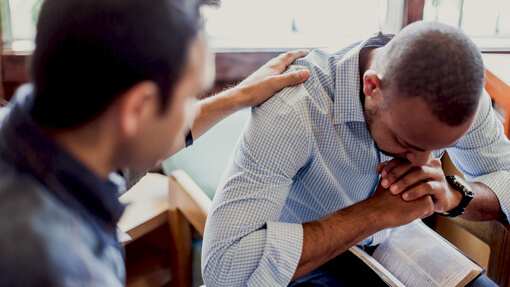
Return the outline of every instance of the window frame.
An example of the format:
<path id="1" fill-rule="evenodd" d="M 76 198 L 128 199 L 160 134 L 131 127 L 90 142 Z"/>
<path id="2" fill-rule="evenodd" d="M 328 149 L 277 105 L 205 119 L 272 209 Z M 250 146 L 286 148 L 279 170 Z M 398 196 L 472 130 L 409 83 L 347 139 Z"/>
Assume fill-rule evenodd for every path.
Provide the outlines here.
<path id="1" fill-rule="evenodd" d="M 291 49 L 284 48 L 274 49 L 223 49 L 216 51 L 216 79 L 217 85 L 215 91 L 237 83 L 249 75 L 259 67 L 270 59 L 281 53 L 291 50 L 301 48 L 305 48 L 309 49 L 314 47 L 294 47 Z M 0 98 L 7 100 L 11 98 L 15 90 L 19 85 L 30 81 L 28 70 L 28 63 L 31 52 L 18 52 L 10 50 L 4 50 L 2 47 L 1 70 L 1 79 L 0 84 L 3 85 L 3 90 L 0 86 Z M 424 0 L 404 0 L 404 6 L 402 18 L 402 28 L 409 24 L 423 19 Z M 506 53 L 510 54 L 510 47 L 509 49 L 491 50 L 481 50 L 485 53 Z M 0 26 L 0 40 L 2 35 L 2 31 Z M 0 46 L 3 47 L 3 42 Z"/>

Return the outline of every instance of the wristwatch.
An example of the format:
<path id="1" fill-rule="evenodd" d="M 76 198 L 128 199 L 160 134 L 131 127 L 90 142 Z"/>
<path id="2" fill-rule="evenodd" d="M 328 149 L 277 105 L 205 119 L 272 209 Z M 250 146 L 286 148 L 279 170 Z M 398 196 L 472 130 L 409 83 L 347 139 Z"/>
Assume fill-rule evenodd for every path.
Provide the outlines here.
<path id="1" fill-rule="evenodd" d="M 451 218 L 456 217 L 464 213 L 467 206 L 474 196 L 474 192 L 468 182 L 461 177 L 456 175 L 449 175 L 445 177 L 450 186 L 462 194 L 462 198 L 458 206 L 444 213 L 440 213 L 440 215 Z"/>
<path id="2" fill-rule="evenodd" d="M 185 138 L 185 146 L 186 148 L 192 145 L 193 143 L 193 139 L 191 131 L 191 129 L 190 129 Z"/>

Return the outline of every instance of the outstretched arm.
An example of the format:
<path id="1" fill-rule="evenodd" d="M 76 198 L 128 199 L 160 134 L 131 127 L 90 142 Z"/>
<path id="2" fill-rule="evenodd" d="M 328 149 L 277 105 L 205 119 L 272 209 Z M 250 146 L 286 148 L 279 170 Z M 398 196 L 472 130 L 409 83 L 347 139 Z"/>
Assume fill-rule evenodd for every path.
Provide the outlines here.
<path id="1" fill-rule="evenodd" d="M 277 57 L 272 59 L 235 87 L 213 96 L 199 102 L 201 112 L 191 128 L 193 139 L 195 140 L 224 118 L 243 108 L 259 105 L 268 99 L 283 88 L 287 86 L 299 84 L 307 80 L 311 72 L 304 70 L 282 74 L 288 66 L 297 59 L 306 56 L 309 52 L 305 50 L 299 50 L 281 54 Z M 184 135 L 181 143 L 173 153 L 175 153 L 185 147 L 185 142 Z"/>

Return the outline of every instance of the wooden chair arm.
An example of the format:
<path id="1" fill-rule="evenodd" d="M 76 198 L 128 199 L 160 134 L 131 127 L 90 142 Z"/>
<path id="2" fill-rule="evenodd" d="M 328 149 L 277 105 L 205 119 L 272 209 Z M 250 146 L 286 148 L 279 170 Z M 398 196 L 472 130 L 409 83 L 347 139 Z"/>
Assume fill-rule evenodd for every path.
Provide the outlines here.
<path id="1" fill-rule="evenodd" d="M 509 278 L 510 274 L 510 225 L 507 223 L 499 220 L 485 221 L 479 221 L 477 222 L 465 220 L 461 218 L 451 218 L 452 221 L 484 242 L 490 247 L 490 258 L 487 272 L 487 276 L 500 286 L 510 286 Z"/>
<path id="2" fill-rule="evenodd" d="M 168 200 L 169 190 L 169 178 L 165 175 L 154 173 L 149 173 L 119 198 L 122 203 L 128 204 L 118 224 L 119 228 L 124 232 L 130 235 L 132 239 L 130 242 L 148 233 L 167 222 Z"/>
<path id="3" fill-rule="evenodd" d="M 185 217 L 201 236 L 203 236 L 207 216 L 211 207 L 211 200 L 193 180 L 189 177 L 187 173 L 181 170 L 175 170 L 170 175 L 170 190 L 176 192 L 171 192 L 170 197 L 170 209 L 178 210 Z"/>

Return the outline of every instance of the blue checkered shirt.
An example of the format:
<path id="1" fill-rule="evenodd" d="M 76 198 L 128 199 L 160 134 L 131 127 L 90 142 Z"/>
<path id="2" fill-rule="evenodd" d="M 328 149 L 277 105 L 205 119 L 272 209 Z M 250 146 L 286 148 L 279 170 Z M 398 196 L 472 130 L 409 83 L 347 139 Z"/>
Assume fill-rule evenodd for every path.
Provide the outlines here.
<path id="1" fill-rule="evenodd" d="M 360 100 L 359 50 L 363 47 L 385 45 L 392 37 L 381 33 L 365 41 L 350 46 L 333 54 L 318 50 L 313 51 L 305 58 L 295 61 L 289 70 L 307 69 L 311 71 L 310 79 L 302 84 L 286 88 L 259 107 L 253 109 L 250 119 L 217 190 L 206 226 L 202 258 L 204 280 L 207 286 L 285 286 L 290 282 L 300 259 L 303 240 L 302 223 L 316 220 L 343 208 L 366 199 L 372 195 L 379 181 L 376 165 L 390 159 L 378 150 L 367 128 Z M 454 163 L 468 180 L 485 183 L 495 192 L 507 217 L 510 206 L 510 197 L 507 190 L 510 185 L 510 144 L 504 134 L 502 126 L 492 109 L 490 97 L 484 93 L 474 124 L 463 138 L 447 150 Z M 359 245 L 375 245 L 384 240 L 391 231 L 383 230 L 361 241 Z M 445 150 L 434 151 L 435 157 L 440 157 Z"/>

